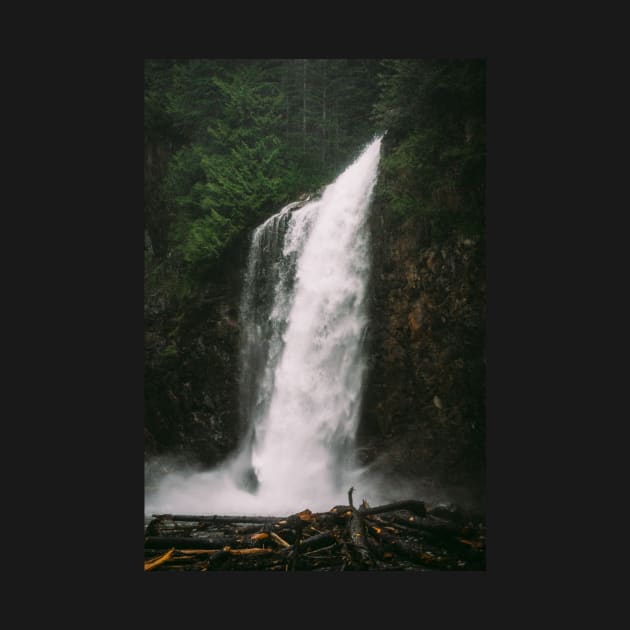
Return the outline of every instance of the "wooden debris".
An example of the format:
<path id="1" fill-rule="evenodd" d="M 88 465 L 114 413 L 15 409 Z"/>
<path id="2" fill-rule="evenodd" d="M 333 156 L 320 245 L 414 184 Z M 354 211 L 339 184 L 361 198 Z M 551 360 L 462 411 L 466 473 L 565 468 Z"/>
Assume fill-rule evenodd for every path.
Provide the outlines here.
<path id="1" fill-rule="evenodd" d="M 291 545 L 274 532 L 271 532 L 270 535 L 272 539 L 282 546 L 286 548 L 290 547 Z"/>
<path id="2" fill-rule="evenodd" d="M 333 534 L 329 532 L 325 532 L 302 540 L 299 545 L 299 550 L 304 551 L 308 549 L 317 548 L 329 544 L 335 540 Z"/>
<path id="3" fill-rule="evenodd" d="M 177 537 L 154 536 L 145 538 L 145 548 L 157 549 L 173 547 L 177 549 L 184 547 L 192 549 L 211 549 L 219 547 L 223 547 L 229 544 L 237 544 L 237 539 L 228 539 L 224 537 L 210 539 L 198 537 Z"/>
<path id="4" fill-rule="evenodd" d="M 313 516 L 312 512 L 308 509 L 307 509 L 297 514 L 298 518 L 304 521 L 308 521 L 312 520 Z"/>
<path id="5" fill-rule="evenodd" d="M 269 554 L 274 552 L 271 549 L 261 548 L 251 548 L 249 549 L 232 549 L 226 550 L 232 555 L 240 555 Z"/>
<path id="6" fill-rule="evenodd" d="M 456 570 L 485 570 L 485 526 L 479 516 L 472 517 L 457 506 L 432 508 L 417 500 L 400 501 L 371 508 L 365 498 L 357 509 L 353 506 L 352 487 L 348 493 L 348 505 L 337 505 L 327 512 L 319 513 L 306 509 L 287 516 L 155 515 L 145 530 L 145 571 L 235 571 L 240 570 L 319 571 L 391 570 L 398 571 Z"/>
<path id="7" fill-rule="evenodd" d="M 381 514 L 387 512 L 393 512 L 401 510 L 406 510 L 423 517 L 426 513 L 425 503 L 423 501 L 409 500 L 404 501 L 400 501 L 382 506 L 371 508 L 364 510 L 364 514 L 369 515 Z"/>
<path id="8" fill-rule="evenodd" d="M 153 514 L 154 518 L 171 520 L 172 521 L 178 521 L 214 523 L 265 523 L 278 521 L 287 517 L 265 516 L 235 516 L 213 515 L 167 515 L 159 515 Z"/>
<path id="9" fill-rule="evenodd" d="M 265 539 L 269 538 L 270 534 L 266 532 L 261 532 L 256 534 L 252 535 L 250 539 L 253 541 L 256 541 Z"/>
<path id="10" fill-rule="evenodd" d="M 353 506 L 348 523 L 348 530 L 351 542 L 361 565 L 365 568 L 373 566 L 374 562 L 372 555 L 368 547 L 365 520 L 361 509 L 357 511 Z M 349 500 L 351 498 L 349 493 Z"/>
<path id="11" fill-rule="evenodd" d="M 144 561 L 144 570 L 147 571 L 153 570 L 153 569 L 169 560 L 173 554 L 176 549 L 172 548 L 162 555 L 150 561 Z"/>

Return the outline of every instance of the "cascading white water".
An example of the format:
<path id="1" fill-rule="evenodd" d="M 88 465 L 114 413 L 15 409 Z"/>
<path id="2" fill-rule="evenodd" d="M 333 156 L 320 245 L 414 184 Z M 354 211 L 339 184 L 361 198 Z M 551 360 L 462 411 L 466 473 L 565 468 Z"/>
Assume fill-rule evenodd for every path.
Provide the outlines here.
<path id="1" fill-rule="evenodd" d="M 381 141 L 380 136 L 313 202 L 289 204 L 253 232 L 241 306 L 241 414 L 246 422 L 242 447 L 237 455 L 219 470 L 187 476 L 171 475 L 163 480 L 156 494 L 148 499 L 145 509 L 157 511 L 208 513 L 287 513 L 306 507 L 325 510 L 343 501 L 353 473 L 352 446 L 358 422 L 365 363 L 361 345 L 367 321 L 365 300 L 369 271 L 369 237 L 366 221 L 371 195 L 376 181 Z"/>

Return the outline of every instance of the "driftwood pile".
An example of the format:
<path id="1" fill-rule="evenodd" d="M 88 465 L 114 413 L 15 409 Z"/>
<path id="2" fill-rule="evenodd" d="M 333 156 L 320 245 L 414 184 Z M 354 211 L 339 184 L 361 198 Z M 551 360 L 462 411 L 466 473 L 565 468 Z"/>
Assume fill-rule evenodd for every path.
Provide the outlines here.
<path id="1" fill-rule="evenodd" d="M 145 571 L 231 571 L 235 570 L 292 571 L 403 570 L 414 571 L 443 570 L 485 570 L 485 526 L 480 521 L 453 505 L 427 508 L 424 502 L 416 500 L 401 501 L 377 507 L 370 507 L 365 500 L 357 510 L 352 503 L 352 487 L 348 493 L 349 505 L 334 506 L 329 512 L 314 513 L 307 509 L 289 516 L 233 516 L 155 515 L 145 530 Z"/>

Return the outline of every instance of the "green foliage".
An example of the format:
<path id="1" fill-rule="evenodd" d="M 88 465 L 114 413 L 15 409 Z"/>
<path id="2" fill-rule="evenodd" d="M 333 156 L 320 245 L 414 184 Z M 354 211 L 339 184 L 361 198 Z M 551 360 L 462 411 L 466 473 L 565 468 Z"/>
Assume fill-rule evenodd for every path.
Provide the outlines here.
<path id="1" fill-rule="evenodd" d="M 228 219 L 211 209 L 210 213 L 188 224 L 181 248 L 183 260 L 194 266 L 214 262 L 220 254 L 224 244 L 228 242 L 236 231 L 236 227 Z"/>
<path id="2" fill-rule="evenodd" d="M 178 354 L 177 347 L 175 342 L 171 342 L 169 345 L 165 346 L 161 352 L 161 356 L 163 360 L 167 360 L 176 358 Z"/>
<path id="3" fill-rule="evenodd" d="M 453 229 L 469 232 L 480 232 L 484 226 L 485 132 L 485 63 L 478 60 L 383 60 L 379 76 L 380 96 L 374 107 L 373 118 L 377 125 L 388 130 L 377 195 L 401 217 L 419 213 L 431 219 L 435 235 L 444 235 Z"/>
<path id="4" fill-rule="evenodd" d="M 169 136 L 172 130 L 172 122 L 168 112 L 168 97 L 173 69 L 173 63 L 167 60 L 145 60 L 144 85 L 144 130 L 146 138 L 157 139 Z"/>
<path id="5" fill-rule="evenodd" d="M 195 143 L 180 150 L 174 157 L 169 174 L 169 179 L 175 202 L 182 213 L 176 234 L 179 238 L 178 247 L 184 261 L 193 267 L 214 262 L 233 236 L 249 224 L 249 220 L 262 210 L 279 203 L 281 178 L 280 141 L 278 134 L 280 95 L 261 83 L 253 67 L 247 66 L 242 70 L 226 73 L 224 79 L 214 75 L 207 83 L 214 87 L 222 116 L 206 122 L 206 133 Z"/>
<path id="6" fill-rule="evenodd" d="M 200 145 L 188 145 L 183 147 L 172 156 L 166 177 L 165 188 L 172 204 L 180 211 L 187 214 L 194 214 L 197 209 L 201 207 L 202 189 L 201 183 L 203 176 L 202 162 L 204 155 Z"/>
<path id="7" fill-rule="evenodd" d="M 218 90 L 215 81 L 217 76 L 227 71 L 226 63 L 220 60 L 194 59 L 192 60 L 179 60 L 172 65 L 170 75 L 170 84 L 166 87 L 165 100 L 165 110 L 170 119 L 172 128 L 179 136 L 183 142 L 192 142 L 203 141 L 205 134 L 207 121 L 221 115 Z"/>

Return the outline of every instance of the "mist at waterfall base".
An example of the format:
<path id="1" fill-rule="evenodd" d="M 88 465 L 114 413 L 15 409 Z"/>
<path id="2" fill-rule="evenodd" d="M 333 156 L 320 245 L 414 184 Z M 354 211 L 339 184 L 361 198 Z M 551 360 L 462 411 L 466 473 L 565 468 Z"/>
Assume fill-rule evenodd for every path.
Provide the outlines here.
<path id="1" fill-rule="evenodd" d="M 363 345 L 367 323 L 365 297 L 370 270 L 368 212 L 378 170 L 381 141 L 378 136 L 360 155 L 316 200 L 290 204 L 253 231 L 241 303 L 240 414 L 245 422 L 240 450 L 220 467 L 210 471 L 169 472 L 145 498 L 145 513 L 250 514 L 288 514 L 308 508 L 322 512 L 347 501 L 347 488 L 355 485 L 359 499 L 369 493 L 370 502 L 393 497 L 369 471 L 354 464 L 354 445 L 366 366 Z"/>

